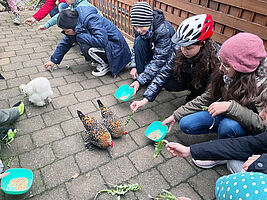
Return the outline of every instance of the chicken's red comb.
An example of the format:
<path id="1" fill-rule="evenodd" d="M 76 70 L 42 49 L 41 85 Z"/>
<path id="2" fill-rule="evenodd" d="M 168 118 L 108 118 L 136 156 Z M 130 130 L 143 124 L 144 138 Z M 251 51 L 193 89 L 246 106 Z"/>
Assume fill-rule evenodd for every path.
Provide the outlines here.
<path id="1" fill-rule="evenodd" d="M 129 133 L 125 131 L 126 136 L 127 134 Z"/>
<path id="2" fill-rule="evenodd" d="M 112 148 L 114 144 L 113 141 L 111 141 L 110 145 Z"/>

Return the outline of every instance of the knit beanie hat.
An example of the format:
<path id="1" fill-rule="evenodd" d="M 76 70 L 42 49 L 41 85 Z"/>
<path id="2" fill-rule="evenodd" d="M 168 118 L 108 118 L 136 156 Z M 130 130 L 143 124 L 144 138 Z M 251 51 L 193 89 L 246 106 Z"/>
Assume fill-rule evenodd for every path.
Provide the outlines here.
<path id="1" fill-rule="evenodd" d="M 134 26 L 146 27 L 151 25 L 153 18 L 153 11 L 150 5 L 146 2 L 137 2 L 132 8 L 130 13 L 131 23 Z"/>
<path id="2" fill-rule="evenodd" d="M 219 52 L 219 55 L 223 62 L 227 63 L 228 64 L 236 70 L 236 71 L 244 73 L 249 73 L 255 71 L 259 65 L 261 60 L 262 59 L 267 56 L 262 39 L 255 35 L 250 33 L 238 33 L 232 37 L 227 40 L 223 43 Z"/>
<path id="3" fill-rule="evenodd" d="M 66 29 L 71 29 L 75 30 L 76 24 L 77 26 L 78 16 L 78 12 L 75 10 L 67 9 L 65 9 L 61 11 L 58 16 L 57 20 L 57 24 L 59 28 Z"/>

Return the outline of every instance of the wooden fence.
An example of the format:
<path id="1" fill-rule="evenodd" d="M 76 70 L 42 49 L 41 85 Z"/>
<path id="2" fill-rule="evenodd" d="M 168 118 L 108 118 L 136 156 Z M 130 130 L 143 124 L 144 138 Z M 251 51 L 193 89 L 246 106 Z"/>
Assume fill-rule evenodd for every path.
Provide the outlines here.
<path id="1" fill-rule="evenodd" d="M 167 20 L 171 22 L 176 29 L 183 20 L 193 15 L 205 13 L 212 15 L 214 22 L 214 33 L 213 37 L 218 43 L 222 43 L 230 37 L 240 32 L 249 32 L 257 35 L 263 39 L 266 50 L 267 48 L 267 0 L 147 0 L 152 8 L 162 10 L 164 13 Z M 138 0 L 92 0 L 92 3 L 100 10 L 101 10 L 105 17 L 112 21 L 128 38 L 133 39 L 133 33 L 129 15 L 131 8 Z"/>

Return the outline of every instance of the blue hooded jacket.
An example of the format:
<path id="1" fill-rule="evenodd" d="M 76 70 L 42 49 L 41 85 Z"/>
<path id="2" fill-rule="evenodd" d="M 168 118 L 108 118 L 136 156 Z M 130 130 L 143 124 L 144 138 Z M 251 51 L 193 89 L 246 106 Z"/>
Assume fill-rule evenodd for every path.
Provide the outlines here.
<path id="1" fill-rule="evenodd" d="M 54 53 L 51 57 L 51 61 L 56 64 L 60 63 L 64 56 L 69 50 L 74 42 L 85 43 L 92 47 L 100 48 L 104 48 L 108 61 L 109 66 L 113 76 L 116 76 L 130 61 L 131 53 L 128 45 L 125 39 L 121 33 L 116 26 L 107 19 L 99 15 L 97 9 L 93 7 L 85 6 L 80 6 L 75 9 L 78 13 L 78 20 L 77 24 L 75 28 L 75 32 L 77 33 L 76 37 L 65 36 L 57 47 Z"/>
<path id="2" fill-rule="evenodd" d="M 153 35 L 149 40 L 153 56 L 152 60 L 147 64 L 144 71 L 137 77 L 137 81 L 143 86 L 144 84 L 149 83 L 149 85 L 142 96 L 147 99 L 151 103 L 157 96 L 173 72 L 174 62 L 176 54 L 176 50 L 177 46 L 171 40 L 172 36 L 175 34 L 175 30 L 173 26 L 165 19 L 163 12 L 158 10 L 154 10 L 153 13 L 153 31 L 152 29 Z M 130 68 L 136 67 L 135 58 L 135 52 L 133 51 L 131 59 Z M 136 37 L 139 35 L 137 33 Z"/>

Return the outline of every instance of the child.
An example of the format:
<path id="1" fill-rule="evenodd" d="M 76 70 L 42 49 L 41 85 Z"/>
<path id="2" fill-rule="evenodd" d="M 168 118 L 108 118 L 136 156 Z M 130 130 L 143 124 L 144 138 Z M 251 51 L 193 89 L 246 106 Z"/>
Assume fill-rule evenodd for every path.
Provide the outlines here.
<path id="1" fill-rule="evenodd" d="M 212 73 L 219 64 L 217 57 L 218 45 L 214 41 L 210 39 L 213 33 L 213 21 L 211 15 L 205 14 L 193 16 L 181 22 L 176 34 L 172 36 L 172 41 L 179 46 L 178 50 L 176 52 L 175 62 L 173 71 L 169 74 L 165 74 L 164 78 L 158 77 L 155 81 L 153 80 L 151 84 L 144 94 L 144 99 L 140 101 L 134 101 L 130 106 L 133 111 L 135 111 L 139 108 L 154 100 L 163 86 L 167 91 L 180 91 L 187 90 L 191 91 L 191 95 L 187 96 L 186 101 L 189 101 L 200 95 L 204 92 L 209 81 Z M 143 77 L 137 78 L 138 82 Z"/>
<path id="2" fill-rule="evenodd" d="M 101 12 L 99 10 L 86 0 L 65 0 L 68 5 L 70 5 L 70 9 L 72 9 L 76 8 L 80 6 L 86 6 L 95 7 L 93 8 L 97 9 L 99 15 L 103 16 Z M 59 14 L 59 13 L 54 16 L 47 22 L 43 25 L 40 25 L 38 28 L 38 30 L 42 31 L 47 29 L 51 27 L 52 26 L 54 26 L 57 22 L 57 18 Z"/>
<path id="3" fill-rule="evenodd" d="M 165 19 L 163 12 L 157 10 L 153 10 L 147 2 L 137 2 L 132 8 L 130 13 L 131 23 L 134 27 L 135 35 L 134 45 L 131 59 L 130 72 L 131 77 L 135 80 L 130 86 L 134 88 L 134 96 L 139 88 L 147 83 L 150 83 L 143 95 L 145 104 L 149 101 L 153 101 L 161 89 L 171 73 L 173 69 L 175 54 L 175 44 L 171 42 L 171 38 L 174 34 L 175 30 L 171 24 Z M 139 106 L 134 103 L 130 106 L 133 111 L 136 111 Z"/>
<path id="4" fill-rule="evenodd" d="M 13 23 L 16 25 L 20 25 L 20 15 L 19 15 L 15 0 L 7 0 L 8 4 L 11 9 L 12 13 L 13 11 L 14 17 Z"/>
<path id="5" fill-rule="evenodd" d="M 57 21 L 58 26 L 63 29 L 63 32 L 66 36 L 62 40 L 51 57 L 51 61 L 47 62 L 44 66 L 46 69 L 51 70 L 55 64 L 59 64 L 74 42 L 79 43 L 82 54 L 88 62 L 91 59 L 99 63 L 93 71 L 92 74 L 95 76 L 103 76 L 111 70 L 112 76 L 117 76 L 120 71 L 130 62 L 130 50 L 127 43 L 118 28 L 107 19 L 98 14 L 98 10 L 92 6 L 80 6 L 73 10 L 67 9 L 60 12 Z"/>
<path id="6" fill-rule="evenodd" d="M 163 121 L 163 124 L 169 124 L 168 133 L 176 121 L 180 121 L 180 129 L 187 134 L 201 134 L 218 132 L 218 138 L 237 137 L 246 135 L 250 132 L 256 134 L 263 132 L 266 128 L 262 119 L 258 114 L 255 104 L 255 97 L 257 97 L 267 78 L 267 63 L 266 54 L 262 40 L 258 36 L 248 33 L 239 33 L 224 42 L 220 50 L 219 54 L 221 62 L 220 70 L 215 71 L 214 77 L 206 92 L 200 96 L 177 109 L 172 115 Z M 208 106 L 208 111 L 202 111 L 204 106 Z"/>
<path id="7" fill-rule="evenodd" d="M 26 24 L 31 25 L 35 23 L 37 19 L 37 21 L 39 21 L 46 17 L 49 12 L 51 17 L 52 17 L 62 10 L 67 8 L 68 6 L 68 5 L 65 0 L 47 0 L 45 4 L 30 18 L 28 18 L 23 22 Z M 55 3 L 57 2 L 58 4 Z M 54 10 L 56 9 L 57 11 Z"/>

